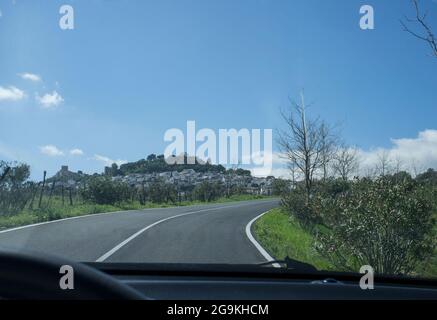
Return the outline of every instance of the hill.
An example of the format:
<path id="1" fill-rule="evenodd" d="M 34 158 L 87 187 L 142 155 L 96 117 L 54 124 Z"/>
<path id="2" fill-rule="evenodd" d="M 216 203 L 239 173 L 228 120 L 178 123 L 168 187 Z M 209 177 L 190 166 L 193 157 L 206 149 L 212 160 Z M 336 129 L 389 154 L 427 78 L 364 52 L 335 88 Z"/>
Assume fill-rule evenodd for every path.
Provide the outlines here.
<path id="1" fill-rule="evenodd" d="M 168 164 L 163 155 L 150 154 L 146 159 L 142 159 L 138 161 L 124 164 L 119 167 L 115 164 L 110 167 L 105 167 L 105 174 L 112 176 L 125 176 L 131 174 L 139 174 L 158 173 L 175 171 L 180 172 L 184 170 L 191 169 L 203 173 L 207 172 L 212 173 L 225 173 L 230 170 L 221 165 L 215 165 L 208 162 L 205 162 L 197 158 L 194 159 L 194 164 L 188 164 L 188 156 L 184 154 L 184 164 Z M 235 169 L 235 173 L 239 175 L 250 176 L 251 174 L 249 170 L 239 169 Z"/>

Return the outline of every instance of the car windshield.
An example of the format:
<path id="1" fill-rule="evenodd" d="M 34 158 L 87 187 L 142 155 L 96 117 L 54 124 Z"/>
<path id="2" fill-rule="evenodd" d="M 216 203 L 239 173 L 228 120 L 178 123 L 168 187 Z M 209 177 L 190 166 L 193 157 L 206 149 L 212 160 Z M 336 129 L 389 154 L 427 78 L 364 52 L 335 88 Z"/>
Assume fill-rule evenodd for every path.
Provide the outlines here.
<path id="1" fill-rule="evenodd" d="M 279 267 L 292 271 L 348 272 L 419 278 L 437 278 L 437 2 L 430 0 L 385 1 L 381 0 L 281 1 L 225 0 L 67 1 L 0 0 L 0 249 L 54 255 L 81 262 L 129 263 L 225 265 L 230 268 L 252 267 L 274 272 Z"/>

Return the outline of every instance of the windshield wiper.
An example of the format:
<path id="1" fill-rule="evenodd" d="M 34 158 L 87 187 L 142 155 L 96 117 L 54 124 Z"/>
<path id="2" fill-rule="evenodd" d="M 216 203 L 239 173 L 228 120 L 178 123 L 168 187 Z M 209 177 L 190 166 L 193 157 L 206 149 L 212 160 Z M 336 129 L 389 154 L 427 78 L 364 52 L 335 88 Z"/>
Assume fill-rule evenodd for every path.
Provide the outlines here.
<path id="1" fill-rule="evenodd" d="M 273 260 L 258 264 L 260 266 L 267 266 L 272 265 L 276 267 L 279 267 L 284 268 L 288 270 L 292 270 L 302 272 L 318 272 L 318 271 L 313 265 L 295 260 L 288 257 L 288 256 L 283 260 Z"/>

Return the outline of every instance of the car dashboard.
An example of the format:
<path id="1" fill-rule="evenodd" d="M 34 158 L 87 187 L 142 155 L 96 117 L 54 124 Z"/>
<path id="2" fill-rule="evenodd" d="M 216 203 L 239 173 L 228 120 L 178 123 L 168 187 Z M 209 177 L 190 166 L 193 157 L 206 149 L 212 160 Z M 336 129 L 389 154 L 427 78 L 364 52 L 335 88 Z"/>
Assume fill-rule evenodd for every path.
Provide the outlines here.
<path id="1" fill-rule="evenodd" d="M 149 299 L 164 300 L 370 300 L 437 300 L 437 288 L 436 283 L 428 280 L 384 278 L 375 278 L 374 289 L 362 290 L 359 284 L 359 276 L 350 274 L 294 273 L 286 270 L 269 267 L 258 268 L 253 266 L 237 267 L 233 266 L 171 265 L 132 265 L 128 267 L 115 264 L 91 264 L 94 266 L 141 293 Z"/>

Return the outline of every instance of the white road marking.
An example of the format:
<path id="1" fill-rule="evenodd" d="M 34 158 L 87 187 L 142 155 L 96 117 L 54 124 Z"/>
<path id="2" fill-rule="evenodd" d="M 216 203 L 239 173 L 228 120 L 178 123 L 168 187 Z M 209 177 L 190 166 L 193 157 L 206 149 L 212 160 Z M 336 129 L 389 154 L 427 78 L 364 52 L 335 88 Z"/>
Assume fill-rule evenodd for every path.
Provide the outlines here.
<path id="1" fill-rule="evenodd" d="M 247 237 L 261 254 L 267 261 L 271 261 L 275 260 L 257 241 L 253 236 L 251 232 L 251 228 L 253 223 L 264 215 L 270 211 L 266 211 L 253 219 L 246 225 L 246 229 L 245 229 Z M 272 266 L 278 268 L 282 267 L 277 263 L 273 263 Z"/>
<path id="2" fill-rule="evenodd" d="M 32 224 L 22 226 L 4 230 L 0 231 L 0 234 L 19 230 L 33 227 L 65 221 L 78 219 L 98 216 L 103 215 L 115 214 L 120 213 L 127 213 L 143 211 L 156 210 L 170 209 L 175 208 L 181 208 L 179 207 L 161 207 L 159 208 L 146 208 L 142 209 L 126 210 L 107 212 L 91 214 L 87 214 L 65 218 L 49 221 Z"/>
<path id="3" fill-rule="evenodd" d="M 0 231 L 0 234 L 9 232 L 16 231 L 23 229 L 35 227 L 48 224 L 56 223 L 64 221 L 72 220 L 81 218 L 85 218 L 93 216 L 98 216 L 102 215 L 119 213 L 137 211 L 150 210 L 148 209 L 142 209 L 140 210 L 134 210 L 118 211 L 99 213 L 93 214 L 89 214 L 78 216 L 71 217 L 60 219 L 49 221 L 22 226 L 4 230 Z"/>
<path id="4" fill-rule="evenodd" d="M 244 205 L 226 206 L 218 207 L 205 209 L 194 211 L 184 213 L 173 216 L 168 217 L 155 222 L 155 223 L 151 224 L 140 230 L 104 254 L 95 261 L 98 262 L 103 262 L 123 247 L 128 243 L 146 231 L 155 226 L 162 223 L 172 219 L 178 218 L 184 216 L 190 215 L 201 212 L 217 210 L 228 208 L 232 208 L 239 207 L 246 205 L 251 205 L 249 204 L 242 204 Z"/>
<path id="5" fill-rule="evenodd" d="M 127 210 L 117 211 L 98 213 L 92 214 L 88 214 L 60 219 L 49 221 L 31 224 L 18 227 L 16 227 L 0 231 L 0 234 L 15 231 L 21 230 L 23 229 L 35 227 L 48 224 L 56 223 L 65 221 L 78 219 L 98 216 L 103 215 L 122 213 L 126 213 L 139 211 L 160 210 L 179 208 L 184 208 L 181 206 L 175 206 L 171 207 L 148 208 L 133 210 Z"/>

